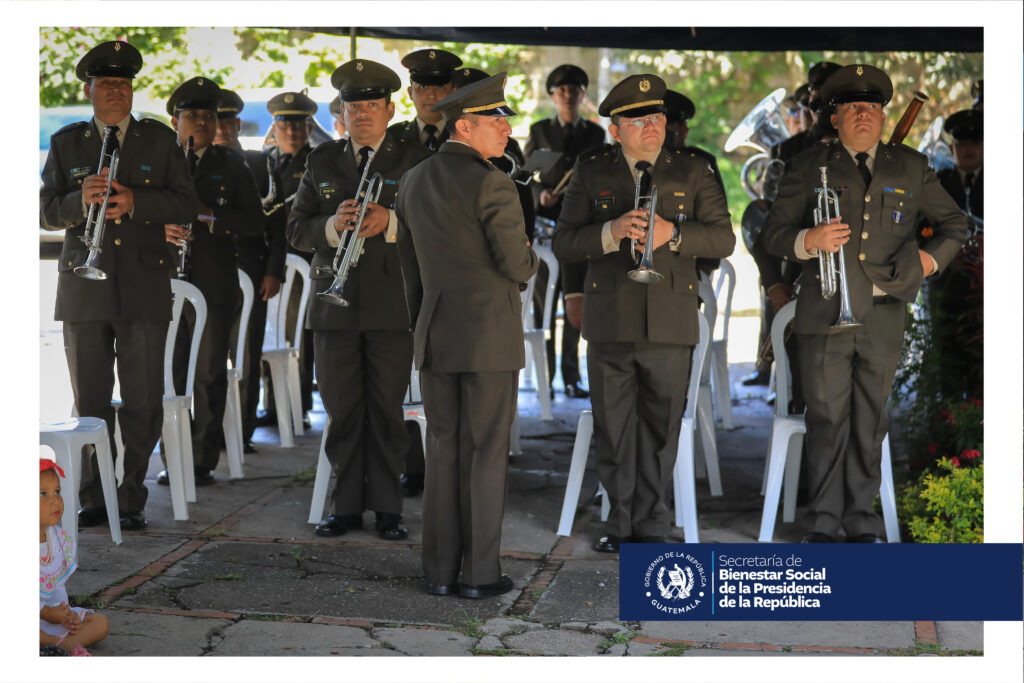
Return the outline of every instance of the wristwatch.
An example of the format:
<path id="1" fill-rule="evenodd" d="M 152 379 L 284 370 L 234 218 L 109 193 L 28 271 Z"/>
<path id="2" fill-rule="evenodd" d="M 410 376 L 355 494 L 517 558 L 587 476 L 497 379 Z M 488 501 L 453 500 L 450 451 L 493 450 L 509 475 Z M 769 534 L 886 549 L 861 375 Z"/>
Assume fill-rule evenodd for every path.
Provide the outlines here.
<path id="1" fill-rule="evenodd" d="M 671 237 L 669 243 L 670 248 L 677 248 L 681 240 L 681 231 L 679 225 L 674 225 Z"/>

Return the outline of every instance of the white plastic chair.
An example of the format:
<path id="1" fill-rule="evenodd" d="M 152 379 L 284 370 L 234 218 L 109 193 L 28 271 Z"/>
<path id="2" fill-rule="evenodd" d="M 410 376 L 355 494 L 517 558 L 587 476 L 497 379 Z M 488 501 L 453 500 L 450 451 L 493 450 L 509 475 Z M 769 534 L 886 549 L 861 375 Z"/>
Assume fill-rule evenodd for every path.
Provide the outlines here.
<path id="1" fill-rule="evenodd" d="M 187 503 L 196 501 L 191 430 L 189 412 L 192 405 L 196 362 L 201 338 L 207 317 L 207 307 L 205 299 L 197 287 L 181 280 L 171 279 L 171 288 L 173 297 L 172 317 L 167 334 L 164 357 L 164 386 L 162 440 L 171 494 L 174 520 L 188 520 Z M 184 395 L 177 395 L 174 387 L 173 364 L 175 341 L 183 307 L 186 300 L 195 308 L 196 320 L 190 343 L 186 386 Z"/>
<path id="2" fill-rule="evenodd" d="M 711 496 L 723 496 L 718 460 L 715 423 L 713 414 L 710 353 L 705 353 L 701 365 L 697 364 L 695 354 L 692 374 L 699 374 L 701 391 L 696 394 L 695 404 L 699 448 L 704 457 L 696 459 L 696 473 L 699 478 L 707 478 Z M 710 341 L 717 319 L 717 301 L 709 279 L 701 275 L 698 284 L 698 296 L 704 304 L 703 317 L 709 329 L 708 347 L 710 351 Z"/>
<path id="3" fill-rule="evenodd" d="M 325 507 L 328 487 L 332 469 L 325 448 L 326 440 L 331 417 L 327 415 L 325 422 L 321 441 L 310 509 L 308 523 L 317 524 L 322 520 Z M 425 455 L 427 422 L 420 396 L 419 381 L 419 373 L 414 367 L 411 372 L 410 379 L 410 385 L 403 408 L 404 417 L 405 421 L 415 421 L 419 426 L 423 450 Z"/>
<path id="4" fill-rule="evenodd" d="M 268 300 L 267 323 L 262 358 L 270 367 L 281 447 L 294 447 L 294 436 L 303 436 L 301 393 L 299 373 L 299 357 L 305 317 L 310 290 L 309 264 L 296 254 L 287 254 L 285 281 L 278 295 Z M 293 333 L 294 345 L 288 345 L 286 319 L 291 289 L 299 283 L 303 285 Z"/>
<path id="5" fill-rule="evenodd" d="M 242 294 L 242 306 L 239 322 L 235 357 L 227 371 L 227 387 L 225 409 L 223 419 L 223 427 L 230 478 L 235 479 L 243 478 L 244 444 L 240 386 L 244 370 L 245 348 L 248 324 L 254 298 L 254 287 L 252 281 L 245 272 L 239 269 L 238 274 L 240 287 Z"/>
<path id="6" fill-rule="evenodd" d="M 536 389 L 541 408 L 541 416 L 544 421 L 553 419 L 550 394 L 551 379 L 548 375 L 548 367 L 545 337 L 555 334 L 555 330 L 549 328 L 553 307 L 558 304 L 554 295 L 560 274 L 558 261 L 549 246 L 537 244 L 533 247 L 539 258 L 548 265 L 548 278 L 544 299 L 543 320 L 540 328 L 535 328 L 531 307 L 537 275 L 531 278 L 532 286 L 528 283 L 527 289 L 524 293 L 523 306 L 524 341 L 529 351 L 525 375 L 529 376 L 531 364 L 536 378 Z"/>
<path id="7" fill-rule="evenodd" d="M 40 422 L 39 443 L 53 449 L 56 463 L 61 467 L 65 476 L 61 489 L 65 504 L 62 520 L 62 527 L 72 537 L 77 555 L 77 523 L 80 455 L 84 446 L 93 445 L 98 466 L 111 536 L 115 544 L 122 544 L 114 471 L 106 422 L 102 419 L 93 417 L 81 417 L 53 422 Z"/>
<path id="8" fill-rule="evenodd" d="M 765 498 L 758 542 L 772 542 L 780 495 L 784 483 L 783 522 L 793 522 L 795 518 L 796 499 L 803 439 L 806 429 L 804 415 L 792 415 L 788 413 L 792 379 L 785 347 L 785 328 L 795 315 L 796 301 L 790 301 L 775 314 L 771 331 L 772 346 L 775 351 L 776 398 L 761 493 Z M 882 444 L 880 495 L 887 538 L 890 543 L 900 543 L 898 520 L 896 507 L 889 440 L 887 433 Z"/>
<path id="9" fill-rule="evenodd" d="M 693 350 L 687 405 L 681 425 L 676 463 L 673 471 L 675 524 L 684 528 L 686 542 L 698 542 L 694 475 L 695 417 L 701 391 L 700 374 L 696 371 L 704 363 L 710 340 L 710 328 L 704 316 L 698 316 L 700 340 Z M 583 410 L 580 415 L 557 532 L 561 536 L 570 536 L 579 498 L 593 431 L 593 416 L 591 410 Z M 606 521 L 611 504 L 601 485 L 598 491 L 602 493 L 602 504 L 601 519 Z"/>
<path id="10" fill-rule="evenodd" d="M 731 407 L 731 385 L 728 368 L 727 351 L 731 308 L 736 279 L 735 269 L 727 259 L 721 259 L 718 278 L 714 291 L 719 310 L 722 314 L 721 338 L 712 338 L 710 350 L 711 362 L 711 385 L 715 411 L 725 430 L 735 428 Z M 723 288 L 725 292 L 724 300 L 722 296 Z"/>

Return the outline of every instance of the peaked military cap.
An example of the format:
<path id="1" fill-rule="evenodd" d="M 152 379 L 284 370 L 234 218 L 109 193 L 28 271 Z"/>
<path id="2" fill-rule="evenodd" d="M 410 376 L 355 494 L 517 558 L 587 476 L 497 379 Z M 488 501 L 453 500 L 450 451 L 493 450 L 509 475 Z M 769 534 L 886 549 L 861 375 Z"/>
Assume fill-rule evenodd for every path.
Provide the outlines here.
<path id="1" fill-rule="evenodd" d="M 317 112 L 317 104 L 303 92 L 284 92 L 275 96 L 268 101 L 267 106 L 268 111 L 272 114 L 275 121 L 290 120 L 303 120 Z"/>
<path id="2" fill-rule="evenodd" d="M 851 102 L 875 102 L 883 106 L 890 101 L 893 93 L 893 84 L 884 72 L 870 65 L 856 64 L 845 66 L 834 72 L 822 86 L 821 96 L 824 102 L 833 105 Z"/>
<path id="3" fill-rule="evenodd" d="M 457 89 L 478 81 L 489 77 L 489 74 L 483 70 L 471 67 L 460 67 L 454 72 L 452 80 L 453 85 Z"/>
<path id="4" fill-rule="evenodd" d="M 238 94 L 233 91 L 221 88 L 220 93 L 220 97 L 217 108 L 217 114 L 219 119 L 229 119 L 237 117 L 244 107 L 244 103 Z"/>
<path id="5" fill-rule="evenodd" d="M 692 100 L 686 96 L 673 90 L 666 90 L 664 94 L 664 102 L 666 110 L 667 122 L 684 122 L 692 118 L 695 113 L 695 106 Z"/>
<path id="6" fill-rule="evenodd" d="M 178 111 L 189 109 L 218 110 L 221 92 L 217 83 L 207 77 L 194 77 L 179 85 L 169 97 L 166 108 L 169 115 L 175 116 Z"/>
<path id="7" fill-rule="evenodd" d="M 444 85 L 452 81 L 454 70 L 462 65 L 462 60 L 454 54 L 440 49 L 429 48 L 412 52 L 404 56 L 401 61 L 402 65 L 409 69 L 411 81 L 424 85 Z"/>
<path id="8" fill-rule="evenodd" d="M 341 65 L 332 73 L 331 80 L 332 86 L 338 90 L 340 99 L 347 102 L 389 98 L 391 93 L 401 89 L 401 81 L 398 75 L 391 69 L 381 64 L 369 60 L 357 59 Z"/>
<path id="9" fill-rule="evenodd" d="M 557 67 L 547 76 L 546 87 L 549 94 L 557 87 L 563 85 L 577 85 L 584 89 L 588 86 L 588 77 L 585 71 L 579 67 L 571 64 L 564 64 Z"/>
<path id="10" fill-rule="evenodd" d="M 641 74 L 628 77 L 615 85 L 601 103 L 597 112 L 604 117 L 619 115 L 634 117 L 666 111 L 664 96 L 666 88 L 665 82 L 658 76 L 651 74 Z"/>
<path id="11" fill-rule="evenodd" d="M 116 77 L 132 79 L 141 70 L 143 62 L 140 52 L 129 43 L 121 41 L 106 41 L 94 47 L 80 59 L 76 67 L 76 77 L 82 81 L 87 81 L 91 77 Z"/>
<path id="12" fill-rule="evenodd" d="M 810 94 L 809 95 L 810 88 L 809 84 L 805 83 L 800 86 L 794 91 L 793 96 L 797 103 L 804 106 L 808 106 Z"/>
<path id="13" fill-rule="evenodd" d="M 812 65 L 808 72 L 808 84 L 810 88 L 819 89 L 830 76 L 841 68 L 841 65 L 831 62 L 820 62 Z"/>
<path id="14" fill-rule="evenodd" d="M 332 100 L 329 105 L 329 112 L 336 118 L 341 116 L 341 101 L 340 96 L 336 96 Z"/>
<path id="15" fill-rule="evenodd" d="M 958 112 L 949 117 L 944 124 L 944 130 L 955 140 L 983 140 L 983 115 L 981 111 L 973 109 Z"/>
<path id="16" fill-rule="evenodd" d="M 482 116 L 503 117 L 517 115 L 506 103 L 503 89 L 507 80 L 506 72 L 501 72 L 457 89 L 432 107 L 431 111 L 440 112 L 446 120 L 453 119 L 468 113 Z"/>

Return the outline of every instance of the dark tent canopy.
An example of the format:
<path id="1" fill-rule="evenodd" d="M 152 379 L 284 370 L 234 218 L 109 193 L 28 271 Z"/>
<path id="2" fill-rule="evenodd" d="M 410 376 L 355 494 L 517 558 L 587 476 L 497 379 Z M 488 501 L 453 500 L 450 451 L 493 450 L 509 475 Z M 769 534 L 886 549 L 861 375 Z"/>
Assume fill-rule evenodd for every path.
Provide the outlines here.
<path id="1" fill-rule="evenodd" d="M 979 27 L 827 27 L 477 27 L 416 27 L 394 28 L 368 27 L 304 27 L 304 30 L 350 36 L 354 30 L 357 36 L 437 42 L 481 43 L 619 48 L 736 51 L 870 51 L 983 52 L 983 29 Z"/>

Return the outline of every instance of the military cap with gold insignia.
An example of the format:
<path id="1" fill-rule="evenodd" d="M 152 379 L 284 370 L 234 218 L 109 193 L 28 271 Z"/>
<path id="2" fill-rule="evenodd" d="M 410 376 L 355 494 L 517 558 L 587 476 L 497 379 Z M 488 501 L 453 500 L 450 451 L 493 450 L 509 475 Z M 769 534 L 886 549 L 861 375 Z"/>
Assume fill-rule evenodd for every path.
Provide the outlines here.
<path id="1" fill-rule="evenodd" d="M 341 101 L 348 102 L 387 98 L 394 92 L 401 88 L 401 80 L 395 72 L 386 66 L 369 60 L 359 59 L 347 62 L 336 68 L 331 77 L 332 86 L 338 90 Z"/>
<path id="2" fill-rule="evenodd" d="M 445 120 L 453 119 L 465 114 L 473 114 L 483 116 L 502 117 L 518 115 L 506 103 L 503 89 L 507 80 L 506 72 L 501 72 L 457 89 L 432 107 L 431 111 L 440 112 Z"/>
<path id="3" fill-rule="evenodd" d="M 220 88 L 215 82 L 208 78 L 202 77 L 196 77 L 186 81 L 177 87 L 168 99 L 166 109 L 169 115 L 175 116 L 178 111 L 189 109 L 218 110 L 220 95 Z"/>
<path id="4" fill-rule="evenodd" d="M 855 64 L 845 66 L 833 73 L 823 85 L 821 95 L 825 102 L 834 105 L 852 102 L 869 102 L 878 103 L 883 106 L 890 101 L 893 93 L 893 84 L 884 72 L 870 65 Z"/>
<path id="5" fill-rule="evenodd" d="M 244 103 L 238 94 L 233 91 L 221 88 L 220 93 L 220 97 L 217 108 L 217 114 L 219 119 L 229 119 L 237 117 L 244 107 Z"/>
<path id="6" fill-rule="evenodd" d="M 275 121 L 290 120 L 303 120 L 314 114 L 317 110 L 317 104 L 303 92 L 283 92 L 270 99 L 267 104 L 268 111 L 272 114 Z"/>
<path id="7" fill-rule="evenodd" d="M 686 96 L 673 90 L 666 90 L 664 94 L 664 102 L 666 109 L 666 118 L 669 123 L 680 122 L 685 122 L 693 117 L 695 113 L 695 106 L 692 100 Z"/>
<path id="8" fill-rule="evenodd" d="M 808 83 L 810 87 L 816 89 L 820 88 L 828 78 L 843 66 L 832 62 L 819 62 L 812 65 L 808 72 Z"/>
<path id="9" fill-rule="evenodd" d="M 452 80 L 453 86 L 457 89 L 478 81 L 489 77 L 488 73 L 480 69 L 471 67 L 460 67 L 454 72 Z"/>
<path id="10" fill-rule="evenodd" d="M 454 54 L 444 50 L 431 48 L 418 50 L 405 55 L 401 60 L 401 64 L 409 69 L 411 81 L 424 85 L 444 85 L 452 81 L 454 70 L 462 65 L 462 60 Z"/>
<path id="11" fill-rule="evenodd" d="M 588 86 L 588 77 L 585 71 L 579 67 L 571 64 L 564 64 L 555 68 L 548 76 L 546 82 L 546 88 L 549 94 L 557 87 L 563 85 L 576 85 L 584 89 Z"/>
<path id="12" fill-rule="evenodd" d="M 600 104 L 598 110 L 599 115 L 606 117 L 620 115 L 628 117 L 636 117 L 666 111 L 664 100 L 666 85 L 662 78 L 652 74 L 641 74 L 630 76 L 616 84 Z"/>
<path id="13" fill-rule="evenodd" d="M 974 140 L 979 141 L 983 140 L 983 115 L 981 111 L 972 109 L 958 112 L 950 116 L 946 121 L 944 125 L 944 130 L 949 133 L 953 140 Z"/>
<path id="14" fill-rule="evenodd" d="M 115 77 L 133 79 L 142 67 L 143 61 L 140 52 L 133 46 L 126 42 L 120 41 L 107 41 L 94 47 L 80 59 L 76 67 L 76 77 L 83 82 L 92 77 Z"/>

